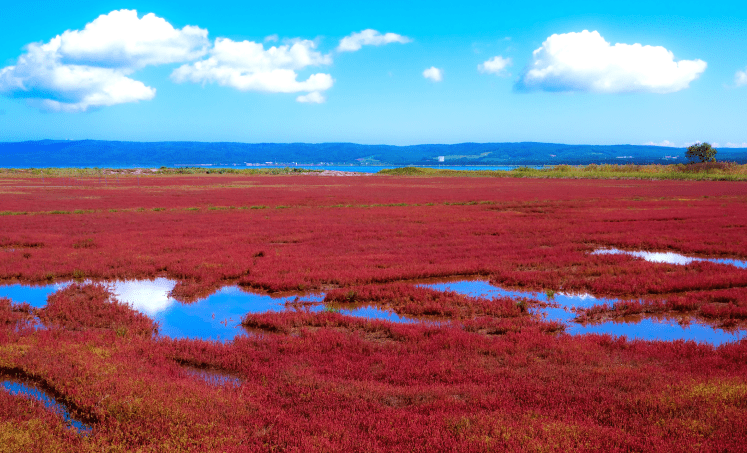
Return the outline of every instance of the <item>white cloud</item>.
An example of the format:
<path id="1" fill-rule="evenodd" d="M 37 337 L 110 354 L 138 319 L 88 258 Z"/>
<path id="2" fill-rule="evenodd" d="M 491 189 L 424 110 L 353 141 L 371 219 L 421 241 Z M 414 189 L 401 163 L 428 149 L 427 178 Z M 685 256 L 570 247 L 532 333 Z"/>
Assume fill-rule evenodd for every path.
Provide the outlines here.
<path id="1" fill-rule="evenodd" d="M 127 71 L 82 65 L 60 64 L 60 57 L 52 43 L 41 45 L 33 44 L 27 45 L 27 53 L 19 58 L 17 64 L 0 70 L 0 92 L 13 97 L 29 99 L 30 104 L 45 110 L 77 112 L 86 110 L 90 107 L 109 106 L 122 103 L 151 99 L 156 95 L 154 89 L 126 76 Z"/>
<path id="2" fill-rule="evenodd" d="M 739 87 L 739 86 L 743 86 L 747 85 L 747 69 L 743 70 L 745 71 L 737 71 L 735 75 L 735 85 Z"/>
<path id="3" fill-rule="evenodd" d="M 32 43 L 26 46 L 26 53 L 20 56 L 16 64 L 0 69 L 0 93 L 12 97 L 29 99 L 29 103 L 43 109 L 61 111 L 84 111 L 90 108 L 152 99 L 155 95 L 155 89 L 129 77 L 135 71 L 145 66 L 185 61 L 199 57 L 205 53 L 208 45 L 207 31 L 190 26 L 177 30 L 164 20 L 149 13 L 139 20 L 136 11 L 121 10 L 100 16 L 81 30 L 67 31 L 45 43 Z"/>
<path id="4" fill-rule="evenodd" d="M 590 32 L 586 30 L 580 33 L 553 34 L 541 46 L 533 52 L 533 60 L 517 83 L 516 88 L 524 90 L 564 91 L 585 91 L 603 93 L 643 92 L 666 93 L 675 92 L 686 88 L 705 71 L 707 64 L 701 60 L 686 60 L 674 61 L 674 53 L 660 46 L 643 46 L 639 44 L 620 44 L 611 45 L 596 31 Z"/>
<path id="5" fill-rule="evenodd" d="M 437 68 L 433 66 L 423 71 L 422 75 L 426 78 L 431 80 L 435 82 L 439 82 L 443 80 L 443 73 L 442 69 Z"/>
<path id="6" fill-rule="evenodd" d="M 664 141 L 657 143 L 650 141 L 644 144 L 644 146 L 649 146 L 670 147 L 676 147 L 676 144 L 667 140 L 664 140 Z"/>
<path id="7" fill-rule="evenodd" d="M 338 52 L 348 52 L 357 51 L 361 49 L 363 45 L 371 45 L 378 46 L 391 43 L 408 43 L 412 41 L 410 38 L 394 33 L 390 33 L 382 34 L 376 30 L 371 29 L 367 29 L 360 32 L 355 32 L 341 39 L 337 48 Z"/>
<path id="8" fill-rule="evenodd" d="M 148 65 L 157 65 L 194 60 L 204 55 L 209 47 L 208 34 L 207 30 L 188 25 L 180 30 L 174 28 L 165 20 L 150 13 L 139 19 L 135 10 L 119 10 L 99 17 L 85 26 L 83 30 L 66 31 L 55 39 L 59 39 L 60 43 L 59 51 L 63 58 L 63 63 L 86 64 L 105 67 L 138 69 Z"/>
<path id="9" fill-rule="evenodd" d="M 296 99 L 297 102 L 304 103 L 324 103 L 326 99 L 321 93 L 317 91 L 313 91 L 305 95 L 299 95 Z"/>
<path id="10" fill-rule="evenodd" d="M 25 99 L 31 105 L 48 110 L 78 112 L 92 108 L 153 99 L 157 90 L 133 78 L 133 73 L 149 65 L 185 63 L 171 73 L 171 79 L 177 82 L 214 83 L 242 90 L 290 93 L 305 93 L 297 97 L 297 102 L 320 103 L 326 101 L 322 93 L 335 83 L 330 73 L 312 73 L 300 81 L 298 72 L 309 67 L 332 64 L 332 57 L 318 52 L 313 41 L 299 39 L 284 41 L 284 45 L 272 45 L 248 41 L 237 42 L 226 38 L 217 38 L 211 46 L 207 30 L 194 26 L 175 28 L 167 21 L 151 13 L 139 18 L 136 11 L 123 9 L 99 16 L 80 30 L 68 30 L 46 42 L 30 43 L 14 65 L 0 68 L 0 95 Z M 342 38 L 338 51 L 355 51 L 366 45 L 381 45 L 395 42 L 406 43 L 412 39 L 393 33 L 382 34 L 375 30 L 368 29 Z M 280 41 L 277 34 L 264 38 L 265 43 Z"/>
<path id="11" fill-rule="evenodd" d="M 509 75 L 506 71 L 507 67 L 512 65 L 512 61 L 511 58 L 504 58 L 501 56 L 494 56 L 494 57 L 478 65 L 478 70 L 483 73 L 489 73 L 499 75 Z"/>
<path id="12" fill-rule="evenodd" d="M 728 142 L 723 146 L 726 148 L 747 148 L 747 142 L 738 143 L 734 143 Z"/>
<path id="13" fill-rule="evenodd" d="M 707 142 L 699 140 L 692 142 L 685 142 L 683 146 L 684 147 L 688 147 L 692 145 L 704 143 L 708 143 L 714 148 L 718 148 L 722 146 L 717 142 Z"/>
<path id="14" fill-rule="evenodd" d="M 226 38 L 218 38 L 210 52 L 209 58 L 181 66 L 173 71 L 171 77 L 175 82 L 215 83 L 245 91 L 281 92 L 283 93 L 324 91 L 332 86 L 333 80 L 329 74 L 321 73 L 312 74 L 305 81 L 298 81 L 296 70 L 311 66 L 330 64 L 331 58 L 316 51 L 314 42 L 307 40 L 296 40 L 290 45 L 274 46 L 265 50 L 263 44 L 250 41 L 237 42 Z"/>
<path id="15" fill-rule="evenodd" d="M 156 278 L 155 280 L 125 281 L 117 281 L 110 284 L 109 287 L 116 298 L 121 302 L 129 304 L 132 308 L 150 316 L 154 316 L 167 309 L 176 302 L 169 295 L 176 285 L 175 281 L 164 278 Z"/>

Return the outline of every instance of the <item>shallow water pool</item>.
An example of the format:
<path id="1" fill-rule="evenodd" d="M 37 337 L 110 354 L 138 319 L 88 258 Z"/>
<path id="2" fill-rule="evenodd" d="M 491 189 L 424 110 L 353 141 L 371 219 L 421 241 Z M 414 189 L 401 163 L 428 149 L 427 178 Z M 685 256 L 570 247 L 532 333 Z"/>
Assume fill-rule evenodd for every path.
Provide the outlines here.
<path id="1" fill-rule="evenodd" d="M 50 410 L 62 416 L 67 424 L 83 434 L 89 434 L 92 430 L 91 426 L 73 418 L 65 407 L 45 392 L 32 385 L 18 381 L 12 380 L 1 380 L 0 387 L 13 395 L 19 395 L 36 400 L 42 403 Z"/>
<path id="2" fill-rule="evenodd" d="M 679 265 L 686 265 L 695 262 L 702 261 L 729 265 L 741 268 L 747 268 L 747 261 L 743 260 L 720 258 L 710 258 L 690 257 L 671 252 L 658 252 L 636 251 L 626 251 L 612 248 L 614 249 L 598 249 L 590 253 L 595 255 L 604 254 L 625 254 L 643 259 L 650 262 L 674 264 Z"/>
<path id="3" fill-rule="evenodd" d="M 260 313 L 270 311 L 281 311 L 285 309 L 285 303 L 293 301 L 296 296 L 276 297 L 265 294 L 250 293 L 235 287 L 225 287 L 206 297 L 191 303 L 182 303 L 169 296 L 177 281 L 164 278 L 158 278 L 153 280 L 144 280 L 105 282 L 117 299 L 128 304 L 135 309 L 145 314 L 158 323 L 160 335 L 178 339 L 196 339 L 230 341 L 236 336 L 246 332 L 240 324 L 242 317 L 248 313 Z M 0 297 L 7 297 L 16 302 L 27 302 L 35 308 L 43 308 L 46 304 L 48 295 L 69 285 L 70 281 L 43 286 L 13 285 L 0 286 Z M 320 303 L 325 295 L 313 295 L 304 296 L 304 300 Z M 322 307 L 312 307 L 316 311 Z"/>
<path id="4" fill-rule="evenodd" d="M 473 281 L 464 281 L 436 284 L 426 284 L 422 286 L 442 291 L 452 291 L 472 297 L 524 297 L 557 304 L 559 308 L 550 307 L 532 309 L 535 313 L 549 320 L 561 322 L 566 325 L 566 332 L 574 335 L 591 333 L 624 336 L 630 339 L 659 340 L 671 341 L 676 340 L 689 340 L 716 345 L 747 338 L 747 330 L 737 330 L 729 332 L 693 321 L 688 325 L 681 325 L 672 319 L 662 319 L 644 318 L 626 322 L 616 321 L 609 321 L 596 324 L 581 324 L 572 321 L 577 315 L 570 309 L 577 308 L 588 308 L 598 305 L 606 304 L 612 306 L 618 299 L 598 298 L 588 294 L 575 294 L 555 293 L 551 299 L 547 294 L 503 289 L 484 281 L 477 280 Z"/>
<path id="5" fill-rule="evenodd" d="M 159 335 L 177 339 L 199 339 L 217 341 L 232 341 L 236 336 L 247 333 L 240 323 L 245 314 L 287 310 L 286 303 L 297 301 L 297 296 L 277 297 L 245 291 L 237 287 L 225 287 L 206 297 L 191 303 L 182 303 L 168 296 L 177 282 L 163 278 L 148 280 L 106 283 L 119 300 L 146 314 L 159 324 Z M 618 320 L 592 324 L 581 324 L 574 322 L 573 308 L 587 308 L 603 304 L 614 305 L 618 299 L 598 298 L 588 294 L 555 293 L 550 299 L 547 294 L 500 288 L 480 279 L 418 285 L 441 291 L 453 291 L 467 296 L 493 298 L 497 297 L 530 298 L 558 305 L 560 307 L 532 308 L 533 312 L 550 320 L 564 323 L 568 334 L 600 333 L 649 340 L 689 340 L 717 345 L 747 337 L 746 330 L 726 331 L 693 321 L 688 325 L 681 325 L 670 319 L 641 318 L 624 322 Z M 17 302 L 25 301 L 38 308 L 45 306 L 47 296 L 71 283 L 59 283 L 45 286 L 0 285 L 0 297 L 8 297 Z M 337 309 L 345 315 L 369 319 L 378 319 L 401 323 L 432 322 L 428 320 L 410 318 L 373 306 Z M 303 295 L 302 301 L 312 303 L 306 307 L 313 312 L 329 309 L 323 305 L 324 293 Z"/>

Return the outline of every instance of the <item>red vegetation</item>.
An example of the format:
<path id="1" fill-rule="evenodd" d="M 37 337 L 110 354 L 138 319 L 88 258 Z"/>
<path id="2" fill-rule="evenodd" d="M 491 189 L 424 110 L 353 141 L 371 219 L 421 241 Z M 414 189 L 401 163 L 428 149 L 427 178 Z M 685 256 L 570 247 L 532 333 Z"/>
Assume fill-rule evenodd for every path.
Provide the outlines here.
<path id="1" fill-rule="evenodd" d="M 639 314 L 674 313 L 691 315 L 709 320 L 715 320 L 717 324 L 723 327 L 732 327 L 747 319 L 747 288 L 739 287 L 719 290 L 690 292 L 680 295 L 670 295 L 665 299 L 649 299 L 619 302 L 611 306 L 606 304 L 580 311 L 580 318 L 585 321 L 594 321 L 602 316 L 606 318 Z"/>
<path id="2" fill-rule="evenodd" d="M 249 313 L 242 321 L 242 325 L 250 329 L 263 331 L 272 333 L 297 334 L 303 329 L 317 330 L 323 328 L 351 332 L 355 331 L 369 335 L 378 334 L 378 338 L 396 339 L 405 340 L 410 329 L 383 320 L 370 320 L 352 317 L 333 312 L 327 312 L 315 313 L 307 311 L 287 311 L 280 314 L 271 312 L 265 313 Z"/>
<path id="3" fill-rule="evenodd" d="M 676 251 L 696 255 L 747 257 L 746 220 L 743 208 L 746 183 L 695 182 L 520 180 L 369 177 L 345 178 L 343 185 L 332 178 L 279 176 L 256 178 L 152 178 L 147 187 L 48 189 L 19 186 L 13 188 L 27 195 L 0 198 L 0 209 L 19 209 L 12 204 L 22 199 L 43 214 L 2 216 L 0 240 L 8 255 L 0 263 L 0 278 L 36 281 L 76 277 L 97 278 L 130 278 L 163 275 L 191 282 L 177 291 L 185 301 L 230 281 L 273 291 L 347 286 L 418 278 L 476 274 L 488 275 L 498 284 L 544 290 L 588 291 L 601 295 L 631 296 L 747 286 L 746 271 L 709 263 L 695 263 L 685 267 L 650 263 L 627 256 L 589 255 L 596 247 Z"/>
<path id="4" fill-rule="evenodd" d="M 455 326 L 399 325 L 381 321 L 367 321 L 331 313 L 286 312 L 247 316 L 247 324 L 291 335 L 268 334 L 239 337 L 229 344 L 190 340 L 123 338 L 95 330 L 83 331 L 51 330 L 4 338 L 1 361 L 12 361 L 26 372 L 44 376 L 49 385 L 69 396 L 72 403 L 98 419 L 92 436 L 66 446 L 60 433 L 59 447 L 71 451 L 97 451 L 105 447 L 149 451 L 249 451 L 278 449 L 300 451 L 477 451 L 538 449 L 561 450 L 640 450 L 679 451 L 696 444 L 700 450 L 740 451 L 747 431 L 744 376 L 747 371 L 747 343 L 714 347 L 682 342 L 665 343 L 615 340 L 607 336 L 574 337 L 554 334 L 543 323 L 526 318 L 505 318 L 505 329 L 484 336 Z M 177 363 L 198 364 L 242 378 L 239 387 L 218 387 L 189 376 Z M 56 435 L 52 429 L 45 429 L 46 436 Z"/>
<path id="5" fill-rule="evenodd" d="M 49 279 L 170 277 L 182 281 L 173 292 L 185 300 L 230 282 L 269 290 L 320 289 L 328 292 L 328 303 L 386 306 L 403 314 L 448 316 L 454 321 L 423 325 L 364 320 L 329 312 L 292 311 L 247 315 L 243 322 L 253 332 L 227 343 L 153 337 L 154 324 L 113 299 L 101 285 L 72 285 L 51 296 L 47 308 L 36 311 L 48 329 L 21 328 L 33 310 L 0 300 L 0 366 L 47 386 L 95 426 L 91 436 L 72 438 L 59 419 L 20 397 L 0 393 L 0 439 L 15 450 L 74 451 L 689 451 L 744 451 L 747 434 L 747 340 L 716 347 L 688 342 L 628 341 L 600 335 L 570 336 L 560 326 L 524 314 L 514 300 L 471 298 L 400 284 L 408 279 L 479 274 L 496 283 L 538 290 L 584 291 L 642 301 L 619 304 L 617 309 L 695 312 L 718 321 L 743 323 L 747 270 L 705 262 L 682 266 L 650 263 L 627 256 L 588 254 L 599 247 L 675 251 L 688 255 L 747 258 L 747 184 L 726 182 L 568 181 L 372 177 L 368 178 L 283 177 L 154 177 L 139 187 L 133 179 L 108 187 L 32 188 L 39 181 L 5 180 L 0 210 L 36 213 L 0 216 L 0 277 L 5 281 L 41 282 Z M 238 386 L 213 385 L 193 376 L 182 364 L 222 371 L 241 380 Z"/>
<path id="6" fill-rule="evenodd" d="M 8 327 L 19 327 L 33 321 L 33 309 L 28 303 L 13 303 L 10 299 L 4 298 L 0 298 L 0 325 L 4 325 Z"/>
<path id="7" fill-rule="evenodd" d="M 471 318 L 478 316 L 509 317 L 518 316 L 526 313 L 526 309 L 529 302 L 523 299 L 517 300 L 508 297 L 491 299 L 470 297 L 450 291 L 443 292 L 427 288 L 403 284 L 394 284 L 386 286 L 373 285 L 328 291 L 323 302 L 332 304 L 351 305 L 375 305 L 399 314 L 414 316 L 433 316 L 452 319 Z"/>
<path id="8" fill-rule="evenodd" d="M 7 452 L 33 452 L 58 451 L 61 447 L 73 452 L 81 443 L 78 435 L 67 427 L 62 417 L 50 411 L 40 402 L 33 399 L 16 396 L 0 389 L 0 441 L 2 445 L 1 450 Z"/>
<path id="9" fill-rule="evenodd" d="M 73 284 L 49 296 L 46 306 L 38 311 L 38 316 L 45 325 L 55 325 L 70 330 L 83 330 L 91 328 L 114 330 L 119 336 L 124 336 L 130 333 L 149 336 L 157 332 L 157 327 L 152 320 L 145 315 L 134 310 L 126 304 L 118 302 L 103 284 Z"/>

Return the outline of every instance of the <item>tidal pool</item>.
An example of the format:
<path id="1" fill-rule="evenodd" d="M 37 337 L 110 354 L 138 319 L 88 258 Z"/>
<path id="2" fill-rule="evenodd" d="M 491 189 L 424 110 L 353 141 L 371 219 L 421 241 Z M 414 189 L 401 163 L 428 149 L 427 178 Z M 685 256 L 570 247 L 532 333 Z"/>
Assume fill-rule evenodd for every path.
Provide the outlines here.
<path id="1" fill-rule="evenodd" d="M 33 307 L 40 308 L 46 305 L 47 301 L 47 297 L 70 283 L 48 285 L 36 286 L 18 284 L 6 285 L 0 286 L 0 298 L 7 298 L 16 303 L 26 302 Z"/>
<path id="2" fill-rule="evenodd" d="M 164 278 L 159 279 L 106 283 L 117 298 L 159 323 L 159 335 L 177 339 L 198 339 L 218 341 L 231 341 L 238 335 L 247 333 L 240 323 L 245 314 L 287 310 L 287 304 L 299 300 L 297 296 L 274 297 L 267 294 L 249 293 L 237 287 L 225 287 L 206 297 L 191 303 L 180 303 L 168 295 L 177 282 Z M 747 330 L 737 330 L 729 332 L 693 321 L 687 326 L 670 319 L 643 318 L 633 321 L 614 320 L 595 324 L 581 324 L 574 322 L 573 308 L 587 308 L 603 304 L 614 305 L 618 299 L 598 298 L 588 294 L 555 293 L 551 298 L 547 294 L 504 289 L 479 280 L 444 282 L 418 285 L 441 291 L 451 291 L 474 297 L 493 297 L 531 298 L 556 304 L 560 307 L 534 308 L 533 312 L 550 320 L 562 322 L 566 325 L 566 332 L 572 334 L 599 333 L 648 340 L 690 340 L 717 345 L 747 337 Z M 71 283 L 60 283 L 46 286 L 32 286 L 16 285 L 0 286 L 0 297 L 8 297 L 17 302 L 27 302 L 37 308 L 44 307 L 48 295 Z M 427 320 L 406 317 L 374 306 L 334 309 L 342 314 L 369 319 L 378 319 L 402 323 L 431 322 Z M 304 295 L 302 301 L 312 303 L 306 306 L 312 313 L 333 308 L 323 305 L 324 293 Z"/>
<path id="3" fill-rule="evenodd" d="M 714 263 L 731 265 L 740 268 L 747 268 L 747 261 L 734 259 L 718 258 L 709 258 L 689 257 L 679 254 L 671 252 L 658 252 L 636 251 L 626 251 L 612 248 L 614 249 L 598 249 L 590 253 L 595 255 L 604 254 L 625 254 L 643 259 L 650 262 L 675 264 L 680 265 L 686 265 L 698 261 L 705 261 Z"/>
<path id="4" fill-rule="evenodd" d="M 560 308 L 551 307 L 531 309 L 537 314 L 549 320 L 561 322 L 566 325 L 566 332 L 573 335 L 592 333 L 625 336 L 631 339 L 660 340 L 668 341 L 679 340 L 689 340 L 716 345 L 747 338 L 747 330 L 738 330 L 729 332 L 693 321 L 688 325 L 683 326 L 671 319 L 663 319 L 643 318 L 632 322 L 616 321 L 609 321 L 596 324 L 580 324 L 572 321 L 576 316 L 572 308 L 587 308 L 604 304 L 612 306 L 618 299 L 597 298 L 588 294 L 577 294 L 555 293 L 551 299 L 547 294 L 503 289 L 484 281 L 476 281 L 464 281 L 436 284 L 419 285 L 441 291 L 452 291 L 472 297 L 511 297 L 515 298 L 524 297 L 557 304 Z"/>
<path id="5" fill-rule="evenodd" d="M 207 297 L 191 303 L 182 303 L 169 296 L 177 281 L 164 278 L 151 280 L 102 282 L 107 285 L 116 298 L 148 316 L 159 324 L 159 334 L 176 339 L 196 339 L 229 341 L 238 335 L 246 332 L 240 324 L 242 317 L 248 313 L 260 313 L 270 311 L 281 311 L 286 309 L 285 303 L 295 300 L 296 296 L 275 297 L 265 294 L 250 293 L 235 287 L 224 287 Z M 36 308 L 43 308 L 46 304 L 48 295 L 71 284 L 70 281 L 43 286 L 13 285 L 0 286 L 0 297 L 7 297 L 17 303 L 26 302 Z M 324 294 L 304 296 L 304 300 L 321 304 Z M 322 310 L 320 306 L 312 306 L 311 310 Z"/>
<path id="6" fill-rule="evenodd" d="M 275 297 L 264 294 L 248 293 L 236 287 L 225 287 L 207 297 L 188 304 L 178 302 L 169 297 L 169 304 L 160 306 L 158 311 L 144 312 L 159 323 L 159 333 L 164 336 L 175 338 L 182 338 L 229 341 L 238 335 L 246 332 L 240 324 L 242 317 L 249 313 L 261 313 L 271 311 L 285 311 L 285 303 L 294 301 L 295 296 Z M 321 302 L 323 295 L 308 295 L 303 300 Z M 138 308 L 137 303 L 132 306 Z"/>
<path id="7" fill-rule="evenodd" d="M 375 319 L 401 323 L 405 323 L 428 322 L 421 319 L 408 318 L 391 311 L 387 311 L 373 306 L 363 306 L 351 309 L 343 309 L 339 310 L 339 313 L 350 316 L 371 319 Z"/>
<path id="8" fill-rule="evenodd" d="M 90 434 L 92 427 L 84 423 L 73 418 L 65 407 L 45 392 L 31 385 L 21 382 L 13 380 L 2 380 L 0 384 L 6 391 L 13 395 L 19 395 L 37 400 L 44 404 L 44 406 L 63 417 L 67 424 L 83 434 Z"/>
<path id="9" fill-rule="evenodd" d="M 295 301 L 296 296 L 274 297 L 269 295 L 246 292 L 235 286 L 222 288 L 209 296 L 191 303 L 180 303 L 168 295 L 177 282 L 165 279 L 157 279 L 153 281 L 132 281 L 122 285 L 118 282 L 112 283 L 114 293 L 118 299 L 129 304 L 134 308 L 146 314 L 159 324 L 159 334 L 170 338 L 230 341 L 238 335 L 246 332 L 240 323 L 243 316 L 249 313 L 261 313 L 271 311 L 282 311 L 286 309 L 286 303 Z M 324 296 L 311 294 L 304 297 L 304 301 L 321 303 Z M 313 305 L 312 310 L 322 309 Z"/>
<path id="10" fill-rule="evenodd" d="M 323 303 L 324 293 L 308 294 L 302 297 L 294 296 L 279 297 L 263 294 L 247 292 L 235 286 L 225 287 L 206 297 L 191 303 L 181 303 L 170 297 L 169 293 L 175 287 L 176 281 L 162 279 L 110 283 L 113 292 L 119 300 L 146 314 L 159 324 L 159 334 L 172 338 L 181 338 L 230 341 L 236 336 L 246 332 L 241 325 L 241 320 L 246 314 L 286 310 L 286 304 L 299 300 L 312 303 L 307 308 L 313 312 L 325 310 Z M 340 313 L 352 316 L 376 319 L 383 319 L 395 322 L 414 322 L 387 311 L 372 307 L 362 307 L 351 309 L 339 309 Z"/>

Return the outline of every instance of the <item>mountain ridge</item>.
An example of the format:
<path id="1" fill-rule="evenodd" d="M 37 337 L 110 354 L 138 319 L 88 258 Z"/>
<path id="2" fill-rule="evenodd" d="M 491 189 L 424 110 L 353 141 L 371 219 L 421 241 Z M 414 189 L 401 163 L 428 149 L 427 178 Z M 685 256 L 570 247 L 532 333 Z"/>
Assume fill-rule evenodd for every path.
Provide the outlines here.
<path id="1" fill-rule="evenodd" d="M 295 164 L 420 165 L 540 165 L 608 163 L 631 163 L 640 164 L 685 162 L 685 148 L 675 148 L 646 145 L 576 145 L 530 142 L 435 144 L 405 145 L 368 145 L 340 142 L 318 143 L 263 143 L 174 141 L 144 142 L 90 140 L 40 140 L 20 142 L 0 142 L 0 167 L 121 166 L 241 165 L 248 164 Z M 717 159 L 747 163 L 747 148 L 723 148 L 718 150 Z"/>

